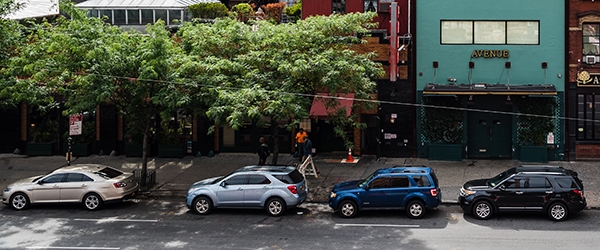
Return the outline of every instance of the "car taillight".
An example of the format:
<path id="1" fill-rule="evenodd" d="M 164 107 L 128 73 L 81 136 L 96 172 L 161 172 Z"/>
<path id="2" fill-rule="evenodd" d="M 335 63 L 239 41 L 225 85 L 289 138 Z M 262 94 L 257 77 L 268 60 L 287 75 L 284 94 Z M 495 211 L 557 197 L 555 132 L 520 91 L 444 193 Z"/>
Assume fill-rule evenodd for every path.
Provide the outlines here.
<path id="1" fill-rule="evenodd" d="M 288 188 L 288 189 L 292 194 L 296 194 L 298 193 L 297 191 L 297 187 L 294 185 L 290 185 L 286 187 Z"/>
<path id="2" fill-rule="evenodd" d="M 434 189 L 430 189 L 430 192 L 431 196 L 435 197 L 436 195 L 437 197 L 437 190 L 435 187 Z"/>
<path id="3" fill-rule="evenodd" d="M 573 190 L 574 193 L 581 197 L 583 197 L 583 191 L 581 190 Z"/>
<path id="4" fill-rule="evenodd" d="M 113 186 L 116 188 L 122 188 L 127 186 L 127 184 L 123 182 L 115 182 L 117 183 L 113 183 Z"/>

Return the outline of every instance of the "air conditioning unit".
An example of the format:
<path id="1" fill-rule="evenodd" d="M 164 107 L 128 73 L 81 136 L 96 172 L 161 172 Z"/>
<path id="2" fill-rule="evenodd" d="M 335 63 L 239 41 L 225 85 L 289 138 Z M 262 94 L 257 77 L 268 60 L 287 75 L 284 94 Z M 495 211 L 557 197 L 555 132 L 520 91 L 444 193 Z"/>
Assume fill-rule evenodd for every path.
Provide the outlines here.
<path id="1" fill-rule="evenodd" d="M 594 55 L 586 55 L 584 59 L 585 59 L 585 63 L 590 64 L 596 64 L 597 60 L 596 56 Z"/>

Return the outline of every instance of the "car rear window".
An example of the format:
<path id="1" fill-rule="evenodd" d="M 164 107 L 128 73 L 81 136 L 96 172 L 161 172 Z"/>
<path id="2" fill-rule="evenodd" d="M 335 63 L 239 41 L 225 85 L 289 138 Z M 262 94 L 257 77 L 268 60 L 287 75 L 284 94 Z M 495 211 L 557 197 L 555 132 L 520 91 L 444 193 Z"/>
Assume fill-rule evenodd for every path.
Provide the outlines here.
<path id="1" fill-rule="evenodd" d="M 418 176 L 412 176 L 413 179 L 417 185 L 417 186 L 422 187 L 429 187 L 431 184 L 429 178 L 425 177 L 427 176 L 420 175 Z"/>
<path id="2" fill-rule="evenodd" d="M 107 167 L 102 169 L 95 173 L 105 178 L 110 179 L 114 178 L 123 174 L 124 173 L 116 169 Z"/>
<path id="3" fill-rule="evenodd" d="M 291 180 L 294 184 L 296 184 L 302 182 L 304 179 L 303 175 L 298 171 L 297 170 L 293 170 L 293 171 L 287 174 L 287 175 Z"/>
<path id="4" fill-rule="evenodd" d="M 579 188 L 577 184 L 572 180 L 574 179 L 568 178 L 556 178 L 556 180 L 561 187 L 564 188 L 573 188 L 577 189 Z"/>

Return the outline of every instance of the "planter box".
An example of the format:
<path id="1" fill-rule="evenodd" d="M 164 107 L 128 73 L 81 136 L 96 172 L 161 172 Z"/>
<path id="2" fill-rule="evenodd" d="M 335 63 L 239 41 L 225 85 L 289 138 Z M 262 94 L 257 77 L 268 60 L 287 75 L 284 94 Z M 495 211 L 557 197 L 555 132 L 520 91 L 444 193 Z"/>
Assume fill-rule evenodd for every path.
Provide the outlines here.
<path id="1" fill-rule="evenodd" d="M 171 158 L 182 158 L 186 155 L 187 151 L 187 145 L 183 144 L 179 145 L 158 145 L 158 157 Z"/>
<path id="2" fill-rule="evenodd" d="M 428 159 L 431 160 L 454 161 L 462 161 L 463 157 L 462 144 L 430 144 L 428 151 L 429 155 Z"/>
<path id="3" fill-rule="evenodd" d="M 91 143 L 73 143 L 75 144 L 71 144 L 71 148 L 72 156 L 82 157 L 83 156 L 88 156 L 92 154 L 92 150 Z M 64 152 L 65 156 L 68 150 L 68 144 L 63 144 Z"/>
<path id="4" fill-rule="evenodd" d="M 50 156 L 54 154 L 54 142 L 38 142 L 34 143 L 32 142 L 28 142 L 26 146 L 26 154 L 30 156 Z"/>
<path id="5" fill-rule="evenodd" d="M 520 161 L 525 162 L 536 162 L 547 163 L 548 161 L 548 148 L 545 146 L 521 146 L 520 149 Z"/>
<path id="6" fill-rule="evenodd" d="M 125 144 L 125 155 L 128 157 L 142 157 L 143 155 L 143 145 L 141 144 Z M 149 150 L 148 155 L 150 155 L 150 151 Z"/>

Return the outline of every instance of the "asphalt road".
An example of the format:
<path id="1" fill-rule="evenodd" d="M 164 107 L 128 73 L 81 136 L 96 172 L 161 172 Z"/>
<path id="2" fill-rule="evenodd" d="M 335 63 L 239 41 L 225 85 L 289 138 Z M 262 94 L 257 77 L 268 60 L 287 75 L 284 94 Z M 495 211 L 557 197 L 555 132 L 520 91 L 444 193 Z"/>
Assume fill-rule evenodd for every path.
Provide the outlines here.
<path id="1" fill-rule="evenodd" d="M 100 211 L 90 212 L 77 205 L 70 206 L 54 205 L 35 206 L 26 211 L 15 211 L 5 206 L 0 206 L 0 249 L 597 249 L 596 238 L 600 229 L 600 210 L 587 210 L 573 215 L 565 222 L 552 222 L 543 214 L 501 214 L 488 221 L 477 220 L 470 216 L 463 215 L 459 207 L 454 205 L 444 205 L 428 213 L 423 220 L 409 220 L 404 213 L 399 211 L 373 211 L 360 213 L 357 218 L 343 219 L 335 214 L 324 204 L 307 204 L 289 211 L 282 217 L 271 217 L 261 210 L 216 210 L 213 214 L 202 216 L 192 213 L 177 199 L 160 198 L 155 200 L 129 200 L 124 203 L 107 205 Z"/>

